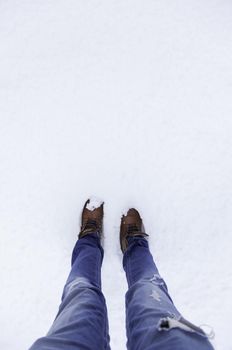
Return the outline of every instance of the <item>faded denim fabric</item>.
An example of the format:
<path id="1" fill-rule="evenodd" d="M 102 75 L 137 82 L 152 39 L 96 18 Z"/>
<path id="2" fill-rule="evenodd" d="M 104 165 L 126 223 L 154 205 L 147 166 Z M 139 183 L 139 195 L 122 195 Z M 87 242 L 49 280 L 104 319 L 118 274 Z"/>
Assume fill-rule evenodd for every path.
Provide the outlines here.
<path id="1" fill-rule="evenodd" d="M 72 256 L 72 268 L 64 289 L 62 297 L 62 302 L 60 306 L 59 311 L 51 328 L 46 336 L 39 339 L 33 344 L 30 350 L 75 350 L 110 349 L 109 343 L 107 311 L 104 297 L 101 290 L 101 268 L 103 257 L 103 251 L 97 233 L 86 236 L 76 242 Z"/>
<path id="2" fill-rule="evenodd" d="M 204 334 L 198 334 L 194 331 L 187 331 L 180 328 L 164 329 L 160 329 L 160 321 L 164 318 L 169 317 L 177 320 L 182 317 L 174 305 L 164 281 L 160 276 L 149 249 L 147 240 L 141 237 L 129 238 L 129 246 L 124 255 L 123 264 L 126 273 L 128 284 L 128 291 L 126 295 L 126 311 L 127 349 L 132 350 L 212 350 L 213 348 Z"/>
<path id="3" fill-rule="evenodd" d="M 147 241 L 141 237 L 134 237 L 129 239 L 129 246 L 123 257 L 123 266 L 125 270 L 128 283 L 128 291 L 126 295 L 126 313 L 127 349 L 132 350 L 212 350 L 213 348 L 204 334 L 181 324 L 181 315 L 175 307 L 169 294 L 165 282 L 160 276 L 149 249 Z M 110 350 L 110 340 L 108 332 L 108 321 L 105 300 L 101 290 L 101 268 L 103 257 L 103 250 L 97 233 L 79 239 L 74 248 L 72 256 L 72 268 L 64 289 L 59 311 L 51 328 L 46 336 L 38 339 L 29 350 Z M 175 321 L 176 328 L 167 328 L 166 318 Z"/>

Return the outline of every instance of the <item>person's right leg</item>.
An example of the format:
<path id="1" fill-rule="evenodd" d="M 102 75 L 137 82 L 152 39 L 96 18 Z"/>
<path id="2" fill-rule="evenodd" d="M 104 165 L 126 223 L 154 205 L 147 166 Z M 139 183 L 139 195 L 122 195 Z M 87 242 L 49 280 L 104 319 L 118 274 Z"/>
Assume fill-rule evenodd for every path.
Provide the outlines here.
<path id="1" fill-rule="evenodd" d="M 127 346 L 129 350 L 213 350 L 212 345 L 210 344 L 203 331 L 184 320 L 179 312 L 174 305 L 171 298 L 168 293 L 167 287 L 164 281 L 160 276 L 151 254 L 149 250 L 148 243 L 142 230 L 142 222 L 139 216 L 134 212 L 128 211 L 129 219 L 123 216 L 121 227 L 121 246 L 124 253 L 123 264 L 125 270 L 128 283 L 128 291 L 126 295 L 126 315 L 127 337 L 128 339 Z M 136 215 L 137 219 L 132 216 Z"/>
<path id="2" fill-rule="evenodd" d="M 99 224 L 93 222 L 97 220 L 94 218 L 83 225 L 84 227 L 74 248 L 72 256 L 72 268 L 65 286 L 59 311 L 52 326 L 46 336 L 39 339 L 33 344 L 30 350 L 94 350 L 110 350 L 109 342 L 107 313 L 105 300 L 101 290 L 101 268 L 103 256 L 103 251 L 100 241 L 100 231 Z M 91 218 L 94 213 L 88 213 Z"/>

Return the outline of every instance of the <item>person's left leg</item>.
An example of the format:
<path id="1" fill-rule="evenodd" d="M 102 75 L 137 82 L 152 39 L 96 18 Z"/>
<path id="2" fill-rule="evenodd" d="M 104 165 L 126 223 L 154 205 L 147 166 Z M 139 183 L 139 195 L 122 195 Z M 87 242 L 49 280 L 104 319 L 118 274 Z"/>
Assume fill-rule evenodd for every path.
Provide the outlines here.
<path id="1" fill-rule="evenodd" d="M 123 254 L 123 266 L 126 273 L 128 284 L 128 291 L 126 294 L 126 320 L 127 336 L 128 340 L 127 345 L 128 350 L 214 350 L 203 330 L 184 319 L 173 303 L 168 291 L 166 283 L 161 277 L 151 254 L 146 236 L 143 229 L 142 220 L 137 210 L 131 208 L 126 215 L 122 217 L 120 232 L 120 241 Z"/>
<path id="2" fill-rule="evenodd" d="M 71 350 L 84 349 L 88 350 L 97 349 L 110 349 L 109 340 L 107 311 L 104 297 L 101 290 L 101 268 L 103 257 L 103 251 L 100 241 L 100 233 L 99 226 L 91 220 L 88 225 L 84 224 L 85 228 L 82 233 L 74 248 L 72 256 L 72 268 L 63 291 L 62 300 L 59 311 L 51 328 L 46 336 L 39 339 L 33 344 L 30 350 Z"/>

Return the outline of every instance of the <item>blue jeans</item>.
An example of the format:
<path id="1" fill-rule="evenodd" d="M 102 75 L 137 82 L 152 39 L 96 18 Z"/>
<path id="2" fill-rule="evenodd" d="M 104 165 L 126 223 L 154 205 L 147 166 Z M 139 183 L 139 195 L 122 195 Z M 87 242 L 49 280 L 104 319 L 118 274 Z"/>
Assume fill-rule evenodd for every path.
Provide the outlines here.
<path id="1" fill-rule="evenodd" d="M 166 284 L 160 276 L 149 249 L 147 241 L 141 237 L 129 238 L 129 246 L 123 257 L 123 263 L 128 283 L 128 291 L 126 295 L 126 313 L 127 349 L 133 350 L 213 350 L 212 346 L 206 338 L 205 334 L 182 318 L 169 296 Z M 51 328 L 46 336 L 39 339 L 32 345 L 31 350 L 110 350 L 107 311 L 104 297 L 101 290 L 101 268 L 103 257 L 103 250 L 97 233 L 79 239 L 74 248 L 72 256 L 72 268 L 63 292 L 61 304 L 57 315 Z"/>

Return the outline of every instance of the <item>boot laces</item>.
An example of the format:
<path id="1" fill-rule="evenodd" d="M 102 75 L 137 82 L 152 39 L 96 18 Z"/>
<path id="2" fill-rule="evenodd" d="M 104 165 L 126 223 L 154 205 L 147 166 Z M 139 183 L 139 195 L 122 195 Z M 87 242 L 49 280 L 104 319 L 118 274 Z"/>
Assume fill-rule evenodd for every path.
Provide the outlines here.
<path id="1" fill-rule="evenodd" d="M 88 219 L 83 229 L 83 230 L 94 229 L 98 229 L 98 225 L 99 226 L 96 220 L 90 219 Z"/>
<path id="2" fill-rule="evenodd" d="M 127 232 L 129 235 L 135 232 L 139 232 L 138 226 L 135 224 L 129 224 L 128 227 Z"/>

